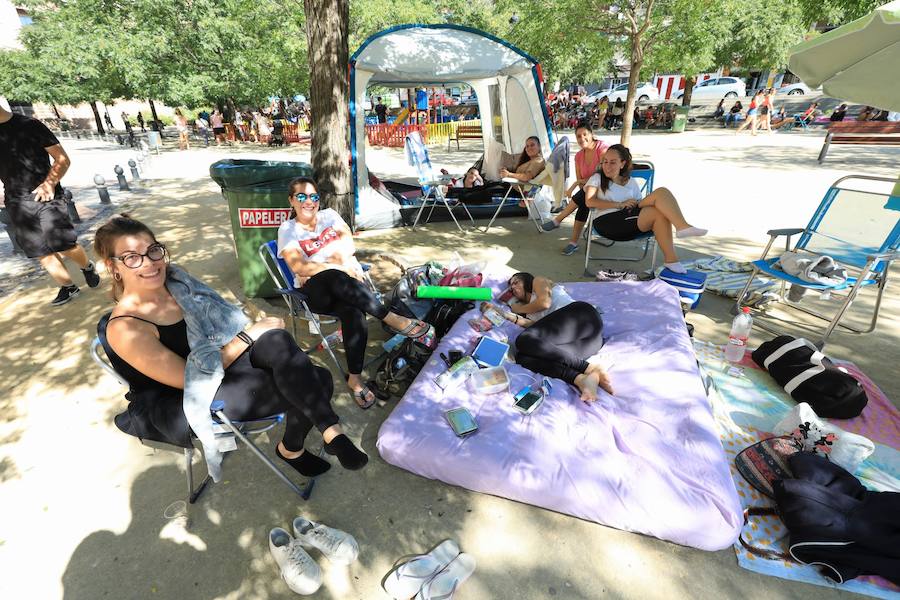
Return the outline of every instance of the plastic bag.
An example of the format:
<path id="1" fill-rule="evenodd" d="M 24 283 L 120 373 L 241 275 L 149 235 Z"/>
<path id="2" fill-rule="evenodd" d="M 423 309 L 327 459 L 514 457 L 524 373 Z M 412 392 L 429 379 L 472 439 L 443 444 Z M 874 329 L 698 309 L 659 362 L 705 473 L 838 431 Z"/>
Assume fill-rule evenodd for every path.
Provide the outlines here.
<path id="1" fill-rule="evenodd" d="M 480 287 L 484 278 L 482 274 L 486 264 L 482 261 L 464 264 L 463 260 L 458 253 L 454 253 L 454 258 L 444 270 L 443 275 L 436 285 L 444 286 L 467 287 Z"/>
<path id="2" fill-rule="evenodd" d="M 532 204 L 533 204 L 533 208 L 530 207 L 529 210 L 536 210 L 542 222 L 551 220 L 551 210 L 554 198 L 551 186 L 541 186 L 541 188 L 534 197 Z"/>

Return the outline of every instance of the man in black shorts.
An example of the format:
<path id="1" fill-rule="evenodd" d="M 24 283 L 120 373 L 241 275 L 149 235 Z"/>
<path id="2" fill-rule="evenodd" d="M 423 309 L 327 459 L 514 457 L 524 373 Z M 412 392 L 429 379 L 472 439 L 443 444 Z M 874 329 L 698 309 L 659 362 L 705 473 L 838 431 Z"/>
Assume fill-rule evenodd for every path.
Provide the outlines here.
<path id="1" fill-rule="evenodd" d="M 63 260 L 66 256 L 78 264 L 89 287 L 98 287 L 100 278 L 85 252 L 77 243 L 75 229 L 68 215 L 60 181 L 70 165 L 69 157 L 53 133 L 41 121 L 9 112 L 0 105 L 0 180 L 4 186 L 5 204 L 16 239 L 28 257 L 39 259 L 41 264 L 61 288 L 51 304 L 58 305 L 66 303 L 79 293 L 79 289 L 72 281 Z"/>

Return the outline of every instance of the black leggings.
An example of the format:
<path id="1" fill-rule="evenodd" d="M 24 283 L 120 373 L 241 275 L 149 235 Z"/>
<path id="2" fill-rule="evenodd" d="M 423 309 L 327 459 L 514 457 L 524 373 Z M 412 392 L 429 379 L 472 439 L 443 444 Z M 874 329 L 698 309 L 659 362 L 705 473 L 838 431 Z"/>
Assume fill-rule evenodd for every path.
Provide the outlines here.
<path id="1" fill-rule="evenodd" d="M 446 195 L 449 198 L 455 198 L 464 203 L 473 204 L 484 204 L 491 203 L 494 197 L 503 197 L 511 185 L 505 182 L 490 182 L 490 181 L 481 186 L 475 186 L 471 188 L 449 188 Z"/>
<path id="2" fill-rule="evenodd" d="M 286 449 L 293 452 L 302 450 L 307 434 L 314 425 L 321 432 L 338 423 L 340 419 L 331 407 L 333 384 L 331 373 L 323 367 L 315 366 L 286 330 L 278 329 L 265 332 L 225 370 L 225 374 L 214 398 L 225 403 L 224 413 L 232 420 L 250 420 L 287 412 L 283 443 Z"/>
<path id="3" fill-rule="evenodd" d="M 575 212 L 575 220 L 582 223 L 586 223 L 591 209 L 586 204 L 586 198 L 584 190 L 582 189 L 573 195 L 571 199 L 578 207 Z"/>
<path id="4" fill-rule="evenodd" d="M 367 313 L 382 321 L 388 314 L 390 310 L 377 299 L 373 292 L 363 283 L 343 272 L 335 269 L 328 269 L 311 277 L 300 289 L 308 298 L 307 304 L 314 313 L 336 316 L 340 320 L 349 373 L 360 374 L 363 368 L 368 331 L 366 320 Z"/>
<path id="5" fill-rule="evenodd" d="M 560 379 L 574 385 L 575 378 L 586 371 L 588 364 L 585 359 L 595 354 L 603 345 L 601 316 L 595 307 L 585 302 L 576 301 L 547 315 L 521 333 L 516 340 L 516 362 L 532 371 L 543 375 Z"/>

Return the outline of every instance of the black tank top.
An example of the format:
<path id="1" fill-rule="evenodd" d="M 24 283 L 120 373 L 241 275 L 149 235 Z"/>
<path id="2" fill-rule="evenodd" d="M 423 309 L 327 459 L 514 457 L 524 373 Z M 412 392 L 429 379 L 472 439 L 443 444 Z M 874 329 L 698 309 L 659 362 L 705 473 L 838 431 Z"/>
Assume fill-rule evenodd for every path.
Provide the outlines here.
<path id="1" fill-rule="evenodd" d="M 176 392 L 179 396 L 182 391 L 159 382 L 143 374 L 117 355 L 109 346 L 107 349 L 108 357 L 114 368 L 129 383 L 131 390 L 142 394 L 153 391 L 167 393 Z M 190 349 L 188 341 L 186 323 L 184 319 L 172 325 L 159 325 L 146 319 L 131 315 L 121 315 L 114 317 L 110 317 L 110 321 L 119 318 L 131 318 L 146 322 L 156 327 L 161 344 L 182 358 L 186 359 L 190 353 Z"/>

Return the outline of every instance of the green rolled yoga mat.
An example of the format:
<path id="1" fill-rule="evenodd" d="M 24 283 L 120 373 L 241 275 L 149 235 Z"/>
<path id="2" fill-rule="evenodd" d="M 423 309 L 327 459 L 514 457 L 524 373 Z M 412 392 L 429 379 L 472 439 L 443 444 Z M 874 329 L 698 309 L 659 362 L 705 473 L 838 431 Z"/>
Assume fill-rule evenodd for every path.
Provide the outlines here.
<path id="1" fill-rule="evenodd" d="M 491 289 L 484 287 L 467 287 L 441 286 L 421 285 L 417 287 L 417 297 L 422 298 L 451 299 L 486 301 L 490 301 L 492 297 Z"/>

